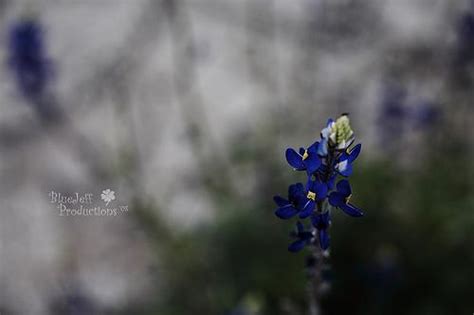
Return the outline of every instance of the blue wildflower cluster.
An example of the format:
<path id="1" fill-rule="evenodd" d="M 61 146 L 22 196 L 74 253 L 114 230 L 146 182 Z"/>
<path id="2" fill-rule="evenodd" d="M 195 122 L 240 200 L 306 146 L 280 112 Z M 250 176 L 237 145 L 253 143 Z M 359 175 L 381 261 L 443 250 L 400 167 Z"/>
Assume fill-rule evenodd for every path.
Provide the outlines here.
<path id="1" fill-rule="evenodd" d="M 45 54 L 44 43 L 44 36 L 43 31 L 39 22 L 32 18 L 24 18 L 12 26 L 9 32 L 9 58 L 8 63 L 15 77 L 19 89 L 26 98 L 33 99 L 40 97 L 44 92 L 47 86 L 48 80 L 51 75 L 50 63 Z"/>
<path id="2" fill-rule="evenodd" d="M 301 148 L 297 151 L 291 148 L 286 149 L 286 158 L 288 163 L 294 170 L 304 172 L 307 178 L 305 185 L 298 183 L 290 185 L 287 199 L 277 195 L 274 200 L 278 207 L 275 212 L 276 216 L 285 220 L 297 216 L 301 220 L 309 218 L 310 224 L 308 228 L 299 220 L 296 225 L 296 231 L 291 234 L 295 240 L 288 247 L 289 251 L 296 252 L 308 245 L 319 244 L 322 250 L 328 250 L 330 239 L 328 230 L 331 224 L 331 207 L 337 207 L 350 216 L 359 217 L 363 215 L 362 211 L 351 203 L 352 190 L 347 179 L 352 173 L 352 165 L 361 151 L 361 144 L 353 145 L 355 139 L 350 124 L 348 114 L 343 114 L 336 121 L 329 119 L 326 126 L 321 132 L 321 138 L 306 148 Z M 345 178 L 336 183 L 338 176 Z"/>

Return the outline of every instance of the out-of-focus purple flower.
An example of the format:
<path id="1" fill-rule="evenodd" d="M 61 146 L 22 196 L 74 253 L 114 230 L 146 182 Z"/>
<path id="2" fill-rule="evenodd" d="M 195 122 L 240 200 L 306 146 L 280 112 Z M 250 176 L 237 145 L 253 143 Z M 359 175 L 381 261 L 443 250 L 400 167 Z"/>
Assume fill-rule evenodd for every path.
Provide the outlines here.
<path id="1" fill-rule="evenodd" d="M 382 91 L 381 99 L 379 105 L 379 112 L 377 120 L 378 133 L 380 137 L 380 142 L 387 148 L 387 144 L 391 147 L 396 147 L 398 143 L 397 139 L 400 139 L 400 134 L 404 132 L 404 123 L 408 116 L 408 112 L 405 105 L 406 99 L 406 90 L 397 84 L 389 83 L 386 84 Z"/>
<path id="2" fill-rule="evenodd" d="M 456 59 L 455 65 L 459 66 L 464 66 L 474 60 L 474 11 L 472 7 L 470 10 L 462 15 L 457 26 L 457 33 L 458 39 Z"/>
<path id="3" fill-rule="evenodd" d="M 408 129 L 420 131 L 424 130 L 434 125 L 438 120 L 441 113 L 438 104 L 426 98 L 420 98 L 415 95 L 415 97 L 408 95 L 405 89 L 399 86 L 390 86 L 384 92 L 380 105 L 380 109 L 378 121 L 378 125 L 381 141 L 386 148 L 389 144 L 395 149 L 399 143 L 397 140 L 401 139 L 404 134 Z"/>
<path id="4" fill-rule="evenodd" d="M 53 314 L 87 315 L 97 313 L 97 306 L 91 298 L 76 284 L 72 283 L 60 296 L 53 300 L 50 311 Z"/>
<path id="5" fill-rule="evenodd" d="M 430 102 L 424 102 L 417 105 L 412 112 L 412 116 L 415 123 L 415 129 L 426 128 L 433 126 L 437 122 L 440 117 L 440 112 L 438 107 L 434 103 Z"/>
<path id="6" fill-rule="evenodd" d="M 461 41 L 463 41 L 474 42 L 474 17 L 473 13 L 469 11 L 461 18 L 458 28 L 458 35 Z"/>
<path id="7" fill-rule="evenodd" d="M 51 75 L 51 64 L 45 54 L 44 41 L 44 32 L 39 22 L 31 17 L 17 22 L 13 25 L 9 31 L 9 56 L 8 63 L 16 80 L 17 85 L 22 94 L 31 101 L 41 97 L 45 91 Z"/>
<path id="8" fill-rule="evenodd" d="M 399 87 L 388 87 L 384 92 L 381 103 L 381 116 L 380 123 L 398 123 L 402 120 L 407 117 L 407 111 L 404 104 L 405 104 L 406 94 L 405 90 Z"/>

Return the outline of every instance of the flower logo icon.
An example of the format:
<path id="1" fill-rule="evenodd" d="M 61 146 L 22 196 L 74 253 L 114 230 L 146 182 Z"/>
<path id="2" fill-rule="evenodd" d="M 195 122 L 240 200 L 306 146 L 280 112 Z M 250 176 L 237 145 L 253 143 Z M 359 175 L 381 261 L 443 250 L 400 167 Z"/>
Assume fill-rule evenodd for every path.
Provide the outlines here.
<path id="1" fill-rule="evenodd" d="M 115 200 L 115 193 L 114 191 L 110 189 L 107 189 L 102 191 L 101 198 L 106 204 L 107 207 L 108 205 L 111 201 Z"/>

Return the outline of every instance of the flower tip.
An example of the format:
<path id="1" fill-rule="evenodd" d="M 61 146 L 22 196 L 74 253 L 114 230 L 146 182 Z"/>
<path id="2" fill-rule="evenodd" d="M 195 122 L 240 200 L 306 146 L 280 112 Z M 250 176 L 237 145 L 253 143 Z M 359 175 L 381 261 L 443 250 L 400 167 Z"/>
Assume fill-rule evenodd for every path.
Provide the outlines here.
<path id="1" fill-rule="evenodd" d="M 365 216 L 364 212 L 360 211 L 362 210 L 356 209 L 352 209 L 354 210 L 349 213 L 348 214 L 353 217 L 361 217 Z"/>

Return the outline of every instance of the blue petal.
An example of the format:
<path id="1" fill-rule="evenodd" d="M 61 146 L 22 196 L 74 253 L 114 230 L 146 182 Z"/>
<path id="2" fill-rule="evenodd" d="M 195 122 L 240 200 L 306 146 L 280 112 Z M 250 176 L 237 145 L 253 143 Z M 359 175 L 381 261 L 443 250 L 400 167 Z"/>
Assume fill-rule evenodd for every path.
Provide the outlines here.
<path id="1" fill-rule="evenodd" d="M 296 198 L 295 199 L 295 206 L 298 210 L 302 210 L 306 204 L 308 199 L 307 199 L 306 195 L 301 195 Z"/>
<path id="2" fill-rule="evenodd" d="M 293 207 L 294 206 L 288 205 L 287 206 L 281 207 L 276 210 L 275 213 L 276 216 L 282 219 L 288 219 L 292 217 L 298 213 L 298 210 Z"/>
<path id="3" fill-rule="evenodd" d="M 336 187 L 338 192 L 339 192 L 346 197 L 347 197 L 352 194 L 352 192 L 349 181 L 344 179 L 338 182 Z"/>
<path id="4" fill-rule="evenodd" d="M 336 177 L 337 179 L 337 174 L 335 174 L 331 176 L 330 177 L 327 182 L 328 189 L 331 190 L 334 188 Z"/>
<path id="5" fill-rule="evenodd" d="M 327 250 L 329 248 L 330 240 L 329 234 L 327 230 L 325 229 L 321 230 L 319 230 L 318 233 L 320 245 L 323 250 Z"/>
<path id="6" fill-rule="evenodd" d="M 307 159 L 303 161 L 306 167 L 308 174 L 312 174 L 318 170 L 318 169 L 321 165 L 321 161 L 317 154 L 316 153 L 312 153 L 311 155 L 310 153 Z"/>
<path id="7" fill-rule="evenodd" d="M 317 194 L 316 195 L 318 201 L 325 199 L 327 195 L 328 189 L 327 185 L 324 183 L 316 181 L 316 184 L 313 186 L 315 190 L 313 191 Z"/>
<path id="8" fill-rule="evenodd" d="M 327 226 L 329 226 L 331 220 L 329 211 L 326 212 L 320 215 L 323 223 Z"/>
<path id="9" fill-rule="evenodd" d="M 306 199 L 307 201 L 306 195 L 303 184 L 299 183 L 288 186 L 290 187 L 289 188 L 289 192 L 288 193 L 289 197 L 289 201 L 298 209 L 301 209 L 306 203 Z"/>
<path id="10" fill-rule="evenodd" d="M 290 203 L 289 201 L 284 198 L 283 198 L 280 196 L 277 195 L 273 197 L 273 199 L 275 202 L 279 207 L 283 207 L 289 205 Z"/>
<path id="11" fill-rule="evenodd" d="M 311 220 L 314 227 L 317 228 L 321 222 L 321 218 L 320 215 L 312 215 Z"/>
<path id="12" fill-rule="evenodd" d="M 304 187 L 302 183 L 297 183 L 289 186 L 288 192 L 288 196 L 291 198 L 302 194 L 304 195 Z"/>
<path id="13" fill-rule="evenodd" d="M 338 192 L 332 192 L 329 196 L 329 203 L 333 206 L 338 207 L 344 204 L 345 204 L 345 196 L 342 194 Z"/>
<path id="14" fill-rule="evenodd" d="M 311 217 L 311 221 L 313 226 L 318 229 L 321 227 L 322 227 L 322 218 L 320 214 L 313 214 Z"/>
<path id="15" fill-rule="evenodd" d="M 331 132 L 330 127 L 330 125 L 334 122 L 331 118 L 329 119 L 328 120 L 326 126 L 321 132 L 321 138 L 326 140 L 328 139 Z"/>
<path id="16" fill-rule="evenodd" d="M 302 157 L 306 151 L 305 148 L 301 147 L 299 149 L 299 153 Z"/>
<path id="17" fill-rule="evenodd" d="M 356 159 L 359 155 L 361 150 L 361 144 L 357 144 L 350 152 L 348 158 L 349 163 L 351 163 L 356 160 Z"/>
<path id="18" fill-rule="evenodd" d="M 319 144 L 317 150 L 317 154 L 321 156 L 326 156 L 328 153 L 328 143 L 327 139 L 323 139 Z"/>
<path id="19" fill-rule="evenodd" d="M 288 246 L 288 250 L 292 252 L 297 252 L 301 250 L 306 246 L 307 242 L 306 240 L 298 240 L 292 243 Z"/>
<path id="20" fill-rule="evenodd" d="M 319 142 L 317 141 L 315 142 L 307 149 L 308 153 L 317 153 L 317 149 L 319 145 Z"/>
<path id="21" fill-rule="evenodd" d="M 340 206 L 339 207 L 347 214 L 354 217 L 360 217 L 364 215 L 362 211 L 353 205 L 349 203 L 350 204 L 344 204 Z"/>
<path id="22" fill-rule="evenodd" d="M 299 220 L 296 224 L 297 228 L 297 233 L 300 234 L 304 232 L 304 227 L 303 222 L 302 224 Z"/>
<path id="23" fill-rule="evenodd" d="M 315 185 L 315 181 L 311 179 L 311 176 L 309 176 L 306 183 L 306 191 L 313 191 L 314 193 L 313 186 Z"/>
<path id="24" fill-rule="evenodd" d="M 297 170 L 304 170 L 305 168 L 302 158 L 294 149 L 290 148 L 289 147 L 286 151 L 286 157 L 288 164 Z"/>
<path id="25" fill-rule="evenodd" d="M 314 215 L 311 218 L 312 223 L 315 228 L 320 229 L 325 229 L 329 227 L 330 223 L 330 216 L 328 211 L 322 214 Z"/>
<path id="26" fill-rule="evenodd" d="M 318 201 L 326 198 L 328 190 L 328 186 L 324 183 L 318 180 L 314 180 L 314 181 L 309 178 L 308 177 L 308 181 L 306 185 L 306 190 L 314 192 L 316 194 L 316 198 Z"/>
<path id="27" fill-rule="evenodd" d="M 312 214 L 315 208 L 316 204 L 314 201 L 310 200 L 308 200 L 308 201 L 301 212 L 300 211 L 299 217 L 302 219 L 306 218 Z"/>
<path id="28" fill-rule="evenodd" d="M 351 164 L 348 164 L 345 170 L 340 172 L 341 175 L 345 177 L 350 177 L 348 176 L 352 175 L 353 169 Z"/>
<path id="29" fill-rule="evenodd" d="M 343 176 L 347 177 L 351 175 L 352 173 L 352 166 L 348 159 L 340 161 L 337 165 L 337 169 L 339 173 Z"/>

